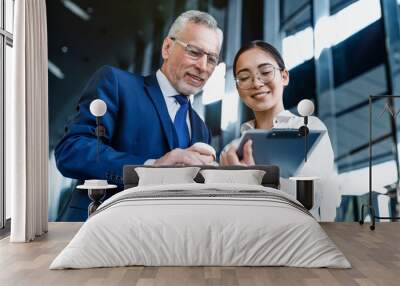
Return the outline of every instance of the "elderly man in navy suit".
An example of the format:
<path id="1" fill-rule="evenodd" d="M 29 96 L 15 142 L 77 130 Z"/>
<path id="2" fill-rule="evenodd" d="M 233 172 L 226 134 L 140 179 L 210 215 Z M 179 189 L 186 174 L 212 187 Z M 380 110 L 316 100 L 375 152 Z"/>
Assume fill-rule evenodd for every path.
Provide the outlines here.
<path id="1" fill-rule="evenodd" d="M 66 133 L 56 147 L 55 152 L 57 167 L 64 176 L 80 180 L 93 179 L 104 179 L 121 187 L 123 166 L 127 164 L 147 164 L 162 165 L 185 164 L 207 164 L 213 162 L 213 155 L 192 145 L 197 142 L 211 143 L 211 135 L 208 128 L 191 106 L 189 98 L 200 91 L 216 67 L 222 43 L 222 33 L 213 17 L 206 13 L 198 11 L 187 11 L 179 16 L 172 25 L 169 32 L 162 45 L 163 64 L 156 74 L 145 77 L 133 74 L 108 66 L 102 68 L 96 72 L 87 85 L 79 103 L 78 113 L 68 126 Z M 87 208 L 89 201 L 86 194 L 75 190 L 72 194 L 68 207 L 60 220 L 81 221 L 87 219 Z M 107 112 L 102 119 L 106 133 L 100 147 L 99 160 L 97 160 L 97 143 L 95 134 L 96 120 L 89 110 L 89 105 L 95 99 L 102 99 L 107 105 Z"/>

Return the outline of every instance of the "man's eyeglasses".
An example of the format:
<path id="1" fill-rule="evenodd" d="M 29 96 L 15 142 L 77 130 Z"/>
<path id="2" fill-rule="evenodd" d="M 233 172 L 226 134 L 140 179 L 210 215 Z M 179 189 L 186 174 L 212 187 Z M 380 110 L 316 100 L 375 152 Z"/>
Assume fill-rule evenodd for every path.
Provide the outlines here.
<path id="1" fill-rule="evenodd" d="M 238 74 L 235 79 L 237 86 L 241 89 L 251 89 L 253 86 L 256 77 L 257 77 L 258 80 L 264 84 L 266 84 L 272 81 L 275 77 L 275 70 L 277 70 L 281 71 L 282 69 L 269 64 L 265 64 L 258 69 L 258 72 L 256 76 L 247 71 L 243 71 Z"/>
<path id="2" fill-rule="evenodd" d="M 177 39 L 173 37 L 170 37 L 170 39 L 181 45 L 184 49 L 187 55 L 192 58 L 192 59 L 197 60 L 201 58 L 205 55 L 207 56 L 207 63 L 209 67 L 214 68 L 218 65 L 219 58 L 218 55 L 206 52 L 200 48 L 190 44 L 184 42 Z"/>

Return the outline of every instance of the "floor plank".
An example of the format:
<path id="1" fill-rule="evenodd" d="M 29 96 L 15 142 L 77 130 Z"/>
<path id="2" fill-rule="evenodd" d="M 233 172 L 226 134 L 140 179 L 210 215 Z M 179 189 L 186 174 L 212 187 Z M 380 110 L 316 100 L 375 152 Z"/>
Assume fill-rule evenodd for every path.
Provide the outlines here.
<path id="1" fill-rule="evenodd" d="M 80 227 L 82 223 L 50 223 L 48 233 L 31 243 L 10 243 L 8 238 L 0 240 L 0 286 L 11 285 L 122 285 L 151 286 L 170 286 L 191 285 L 206 286 L 223 285 L 236 286 L 295 285 L 366 285 L 387 286 L 400 284 L 398 276 L 400 272 L 400 223 L 382 223 L 378 224 L 375 231 L 370 231 L 367 225 L 360 226 L 356 223 L 320 223 L 330 237 L 343 252 L 352 264 L 353 269 L 315 269 L 280 267 L 128 267 L 75 270 L 65 270 L 49 271 L 48 267 L 57 254 L 63 249 Z"/>

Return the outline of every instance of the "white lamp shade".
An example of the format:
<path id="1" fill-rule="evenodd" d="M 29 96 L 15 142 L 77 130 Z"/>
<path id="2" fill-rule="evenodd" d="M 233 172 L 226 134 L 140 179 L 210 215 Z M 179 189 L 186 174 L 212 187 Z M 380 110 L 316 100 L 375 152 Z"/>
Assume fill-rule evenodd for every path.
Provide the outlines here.
<path id="1" fill-rule="evenodd" d="M 309 116 L 313 114 L 314 110 L 314 105 L 312 101 L 308 99 L 304 99 L 299 102 L 297 107 L 298 113 L 302 116 Z"/>
<path id="2" fill-rule="evenodd" d="M 100 117 L 104 115 L 105 114 L 107 110 L 107 106 L 105 102 L 103 100 L 99 99 L 96 99 L 92 101 L 90 105 L 90 111 L 92 115 L 96 117 Z"/>

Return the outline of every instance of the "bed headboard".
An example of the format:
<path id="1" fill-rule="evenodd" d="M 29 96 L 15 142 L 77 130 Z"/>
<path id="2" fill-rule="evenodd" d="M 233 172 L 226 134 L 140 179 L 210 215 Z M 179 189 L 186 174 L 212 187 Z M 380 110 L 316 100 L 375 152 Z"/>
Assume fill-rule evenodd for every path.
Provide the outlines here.
<path id="1" fill-rule="evenodd" d="M 266 171 L 266 172 L 262 180 L 262 186 L 270 187 L 278 189 L 280 185 L 279 176 L 279 167 L 274 165 L 259 165 L 246 167 L 242 166 L 203 166 L 195 166 L 204 169 L 211 169 L 232 170 L 236 170 L 255 169 L 262 170 Z M 123 171 L 123 175 L 124 189 L 135 187 L 138 185 L 139 178 L 135 170 L 136 167 L 161 168 L 170 168 L 172 167 L 177 168 L 185 166 L 154 166 L 132 165 L 125 165 Z M 203 183 L 204 179 L 200 173 L 198 173 L 194 180 L 199 183 Z"/>

